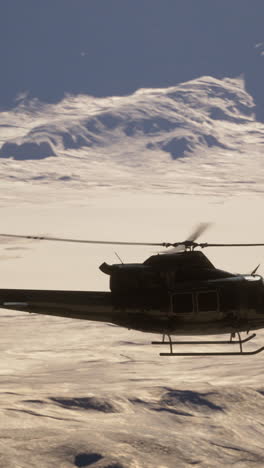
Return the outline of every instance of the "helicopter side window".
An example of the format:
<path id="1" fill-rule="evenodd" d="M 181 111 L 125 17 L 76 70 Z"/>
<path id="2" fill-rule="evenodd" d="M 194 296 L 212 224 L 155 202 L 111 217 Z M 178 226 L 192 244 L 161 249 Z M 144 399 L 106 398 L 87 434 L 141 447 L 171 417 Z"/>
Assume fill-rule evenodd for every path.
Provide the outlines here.
<path id="1" fill-rule="evenodd" d="M 214 311 L 218 310 L 218 299 L 217 292 L 215 291 L 208 291 L 206 292 L 202 292 L 198 293 L 198 310 L 201 312 L 205 312 Z"/>
<path id="2" fill-rule="evenodd" d="M 227 311 L 231 310 L 235 310 L 238 306 L 238 297 L 236 291 L 229 289 L 223 288 L 220 292 L 220 310 L 224 312 Z"/>
<path id="3" fill-rule="evenodd" d="M 174 294 L 172 297 L 172 304 L 173 312 L 177 314 L 193 313 L 193 297 L 192 293 L 177 293 L 179 294 Z"/>

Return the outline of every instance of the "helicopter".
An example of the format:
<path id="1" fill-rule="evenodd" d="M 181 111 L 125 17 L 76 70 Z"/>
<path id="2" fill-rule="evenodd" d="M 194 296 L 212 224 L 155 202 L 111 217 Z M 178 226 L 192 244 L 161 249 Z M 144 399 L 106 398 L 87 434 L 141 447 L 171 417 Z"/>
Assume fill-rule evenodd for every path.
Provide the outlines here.
<path id="1" fill-rule="evenodd" d="M 206 230 L 208 224 L 202 223 L 196 229 L 186 240 L 170 243 L 136 242 L 93 240 L 12 234 L 0 234 L 0 238 L 18 238 L 60 242 L 119 245 L 149 246 L 169 249 L 152 255 L 142 263 L 120 263 L 110 265 L 104 262 L 99 267 L 102 272 L 110 277 L 110 291 L 81 291 L 14 289 L 0 289 L 0 308 L 39 314 L 111 323 L 118 326 L 147 333 L 153 333 L 162 335 L 161 341 L 152 341 L 153 345 L 169 345 L 169 352 L 160 353 L 160 356 L 207 356 L 254 355 L 264 351 L 264 346 L 253 351 L 243 351 L 243 344 L 255 338 L 256 334 L 251 332 L 264 327 L 264 279 L 256 273 L 259 265 L 249 274 L 235 274 L 216 268 L 201 250 L 210 247 L 233 247 L 264 246 L 264 243 L 215 243 L 197 242 L 198 237 Z M 195 345 L 239 345 L 239 351 L 174 352 L 174 345 Z M 230 338 L 226 340 L 173 341 L 172 336 L 203 336 L 229 334 Z M 246 332 L 248 336 L 242 340 L 241 332 Z"/>

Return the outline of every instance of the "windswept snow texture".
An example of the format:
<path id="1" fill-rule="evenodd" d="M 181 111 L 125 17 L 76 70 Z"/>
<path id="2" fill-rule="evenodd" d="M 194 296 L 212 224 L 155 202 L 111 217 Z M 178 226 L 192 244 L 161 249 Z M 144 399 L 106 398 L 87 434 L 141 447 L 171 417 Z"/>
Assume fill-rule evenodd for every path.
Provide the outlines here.
<path id="1" fill-rule="evenodd" d="M 263 162 L 264 124 L 257 122 L 254 115 L 255 109 L 252 97 L 245 90 L 241 79 L 219 79 L 204 77 L 177 86 L 163 89 L 142 89 L 129 96 L 123 97 L 95 98 L 88 96 L 67 96 L 59 104 L 44 104 L 37 101 L 22 100 L 14 110 L 0 113 L 1 120 L 0 135 L 2 143 L 0 150 L 2 180 L 38 183 L 71 183 L 80 189 L 115 186 L 114 188 L 155 189 L 177 193 L 193 193 L 208 194 L 224 192 L 228 195 L 248 191 L 262 192 L 264 187 Z"/>
<path id="2" fill-rule="evenodd" d="M 263 168 L 264 124 L 255 121 L 253 99 L 244 89 L 242 80 L 205 77 L 166 89 L 143 89 L 127 97 L 94 98 L 90 96 L 67 96 L 57 105 L 24 100 L 14 109 L 0 114 L 0 173 L 1 195 L 0 202 L 1 232 L 85 239 L 160 242 L 176 242 L 187 238 L 197 224 L 204 221 L 216 222 L 199 240 L 206 242 L 264 242 L 263 206 L 264 179 Z M 239 357 L 159 357 L 160 347 L 151 346 L 150 342 L 161 337 L 127 330 L 107 324 L 41 316 L 0 309 L 0 468 L 184 468 L 189 466 L 212 467 L 264 468 L 264 397 L 263 354 Z M 56 243 L 14 238 L 0 238 L 0 288 L 107 290 L 109 278 L 97 269 L 102 262 L 118 263 L 115 252 L 127 263 L 141 262 L 156 251 L 150 247 L 137 247 Z M 263 247 L 252 249 L 207 249 L 208 258 L 218 267 L 230 271 L 250 272 L 263 260 Z M 245 344 L 245 350 L 253 350 L 264 345 L 264 330 L 259 330 L 255 339 Z M 263 263 L 258 270 L 263 275 Z M 213 350 L 222 351 L 220 345 Z"/>
<path id="3" fill-rule="evenodd" d="M 141 334 L 102 324 L 84 323 L 77 321 L 1 311 L 1 329 L 6 331 L 2 335 L 0 347 L 1 351 L 0 374 L 1 416 L 0 439 L 4 445 L 0 455 L 0 466 L 6 468 L 53 467 L 140 468 L 178 468 L 196 465 L 202 467 L 264 467 L 263 436 L 264 400 L 263 369 L 263 360 L 262 356 L 245 358 L 162 358 L 158 356 L 158 350 L 150 345 L 151 336 Z M 264 334 L 260 333 L 256 346 L 263 343 Z"/>

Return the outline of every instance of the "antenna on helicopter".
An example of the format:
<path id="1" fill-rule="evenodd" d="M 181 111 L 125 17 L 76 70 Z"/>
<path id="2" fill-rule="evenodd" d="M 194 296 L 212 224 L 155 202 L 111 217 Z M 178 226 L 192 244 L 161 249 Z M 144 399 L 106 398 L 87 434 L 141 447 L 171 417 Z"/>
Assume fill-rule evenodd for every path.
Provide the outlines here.
<path id="1" fill-rule="evenodd" d="M 118 254 L 117 252 L 114 252 L 116 256 L 120 261 L 123 265 L 123 262 L 121 258 Z"/>
<path id="2" fill-rule="evenodd" d="M 257 271 L 260 266 L 260 265 L 259 263 L 255 269 L 254 267 L 254 269 L 251 273 L 252 276 L 256 274 Z"/>

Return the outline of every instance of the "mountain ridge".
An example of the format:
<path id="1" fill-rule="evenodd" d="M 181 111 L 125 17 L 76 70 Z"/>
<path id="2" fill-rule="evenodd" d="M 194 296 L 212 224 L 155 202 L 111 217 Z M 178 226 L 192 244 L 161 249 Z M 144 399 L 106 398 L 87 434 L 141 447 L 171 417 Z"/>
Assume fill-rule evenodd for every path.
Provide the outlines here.
<path id="1" fill-rule="evenodd" d="M 203 77 L 177 86 L 161 89 L 141 89 L 129 96 L 123 97 L 95 98 L 81 95 L 77 97 L 67 96 L 59 104 L 45 105 L 36 101 L 30 102 L 22 101 L 13 112 L 19 115 L 28 113 L 32 121 L 24 135 L 5 141 L 0 150 L 0 158 L 12 157 L 16 159 L 35 159 L 58 155 L 62 151 L 87 147 L 108 147 L 119 140 L 128 138 L 147 138 L 145 147 L 149 149 L 160 149 L 170 154 L 173 159 L 195 151 L 197 145 L 227 147 L 226 143 L 221 142 L 221 138 L 214 125 L 214 121 L 225 121 L 235 124 L 242 124 L 254 120 L 254 101 L 245 91 L 241 80 L 228 79 L 220 80 L 210 77 Z M 42 124 L 33 126 L 33 119 Z M 12 118 L 12 113 L 7 113 Z"/>
<path id="2" fill-rule="evenodd" d="M 66 96 L 59 104 L 48 104 L 33 100 L 22 99 L 13 110 L 1 114 L 0 137 L 3 143 L 0 150 L 1 170 L 1 180 L 26 183 L 65 186 L 80 190 L 114 188 L 138 190 L 155 190 L 168 192 L 208 194 L 214 192 L 227 194 L 245 192 L 263 192 L 264 183 L 263 164 L 264 124 L 255 119 L 255 105 L 252 97 L 246 92 L 241 78 L 219 80 L 212 77 L 202 77 L 174 87 L 155 89 L 142 89 L 129 96 L 121 97 L 95 98 L 91 96 Z"/>

